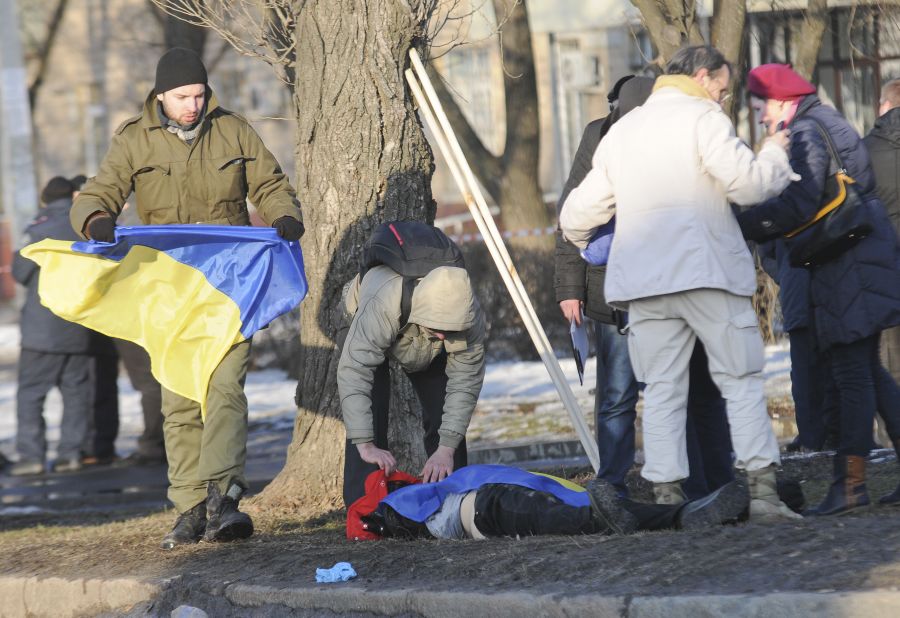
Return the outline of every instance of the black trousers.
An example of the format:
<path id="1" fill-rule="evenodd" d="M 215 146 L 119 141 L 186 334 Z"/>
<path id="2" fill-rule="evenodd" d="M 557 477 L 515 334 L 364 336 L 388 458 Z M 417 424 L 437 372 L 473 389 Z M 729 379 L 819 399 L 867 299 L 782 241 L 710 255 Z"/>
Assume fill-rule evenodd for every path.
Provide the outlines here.
<path id="1" fill-rule="evenodd" d="M 93 413 L 90 432 L 91 442 L 85 450 L 100 458 L 107 458 L 115 456 L 115 441 L 118 435 L 119 427 L 119 411 L 117 379 L 119 358 L 115 354 L 95 356 L 93 364 L 95 392 L 93 406 Z"/>
<path id="2" fill-rule="evenodd" d="M 141 403 L 144 425 L 143 433 L 138 439 L 138 453 L 150 457 L 165 457 L 165 451 L 163 430 L 162 399 L 161 386 L 151 373 L 151 364 L 149 355 L 141 346 L 125 340 L 115 339 L 116 348 L 123 363 L 132 385 L 141 395 Z"/>
<path id="3" fill-rule="evenodd" d="M 590 507 L 577 507 L 566 504 L 551 494 L 516 485 L 506 484 L 487 484 L 478 489 L 475 500 L 475 513 L 474 524 L 484 536 L 513 536 L 598 534 L 610 532 L 599 524 L 592 516 Z M 660 505 L 635 502 L 629 499 L 622 499 L 621 504 L 639 521 L 638 530 L 646 531 L 677 528 L 677 515 L 684 505 Z"/>
<path id="4" fill-rule="evenodd" d="M 430 456 L 437 450 L 447 384 L 446 367 L 446 354 L 444 353 L 435 359 L 429 367 L 423 371 L 407 374 L 421 404 L 423 421 L 425 453 Z M 375 438 L 374 443 L 378 448 L 389 449 L 387 437 L 388 433 L 390 398 L 390 366 L 386 360 L 375 372 L 371 397 Z M 364 462 L 360 456 L 357 447 L 348 439 L 345 446 L 344 486 L 343 491 L 344 502 L 347 507 L 365 494 L 365 481 L 369 474 L 378 469 L 377 465 Z M 464 438 L 454 453 L 454 470 L 467 466 L 467 452 Z"/>

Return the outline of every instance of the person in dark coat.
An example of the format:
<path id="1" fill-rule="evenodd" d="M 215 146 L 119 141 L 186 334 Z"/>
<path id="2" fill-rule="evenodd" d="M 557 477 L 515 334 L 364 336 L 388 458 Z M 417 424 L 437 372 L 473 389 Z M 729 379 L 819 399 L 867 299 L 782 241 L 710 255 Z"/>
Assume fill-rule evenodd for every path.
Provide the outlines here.
<path id="1" fill-rule="evenodd" d="M 900 78 L 887 83 L 882 89 L 879 112 L 880 116 L 864 141 L 870 155 L 879 196 L 884 204 L 889 218 L 896 232 L 900 236 Z M 882 331 L 881 346 L 882 360 L 896 382 L 900 382 L 900 325 Z M 900 485 L 896 491 L 880 500 L 884 503 L 900 504 Z M 894 442 L 894 448 L 900 450 L 900 444 Z"/>
<path id="2" fill-rule="evenodd" d="M 9 470 L 12 475 L 43 474 L 47 449 L 43 408 L 47 393 L 55 386 L 60 390 L 63 402 L 63 412 L 57 456 L 51 467 L 53 471 L 73 471 L 81 468 L 82 449 L 88 430 L 94 391 L 92 373 L 93 331 L 60 318 L 41 305 L 38 293 L 39 267 L 16 251 L 12 266 L 13 278 L 28 289 L 20 320 L 21 346 L 18 369 L 16 446 L 20 460 Z M 50 238 L 60 240 L 80 240 L 68 223 L 74 187 L 65 177 L 53 177 L 40 194 L 45 206 L 25 231 L 27 244 Z"/>
<path id="3" fill-rule="evenodd" d="M 837 438 L 827 417 L 826 386 L 829 379 L 815 346 L 815 339 L 810 327 L 809 270 L 792 267 L 782 238 L 759 245 L 758 250 L 763 267 L 779 286 L 779 295 L 784 331 L 788 333 L 790 343 L 791 377 L 791 390 L 794 403 L 798 435 L 787 447 L 787 451 L 822 451 L 827 440 L 831 447 Z"/>
<path id="4" fill-rule="evenodd" d="M 840 400 L 840 444 L 834 459 L 833 485 L 822 503 L 809 512 L 813 515 L 832 515 L 870 503 L 865 484 L 865 461 L 872 444 L 872 430 L 876 408 L 880 409 L 892 441 L 900 437 L 900 389 L 880 363 L 878 351 L 881 330 L 900 324 L 900 250 L 897 235 L 876 192 L 875 179 L 867 152 L 856 132 L 835 109 L 820 102 L 815 87 L 785 65 L 768 64 L 751 70 L 747 89 L 760 100 L 754 103 L 771 133 L 783 123 L 791 130 L 790 164 L 801 179 L 791 184 L 777 197 L 742 212 L 738 218 L 744 236 L 759 243 L 781 237 L 810 221 L 823 204 L 827 178 L 835 168 L 820 127 L 829 135 L 845 168 L 858 185 L 873 232 L 858 244 L 832 260 L 810 269 L 811 318 L 817 346 L 828 355 L 829 369 Z M 789 252 L 803 242 L 803 235 L 783 241 Z"/>
<path id="5" fill-rule="evenodd" d="M 597 360 L 597 376 L 595 402 L 595 425 L 601 461 L 598 477 L 610 482 L 623 497 L 628 495 L 625 476 L 634 463 L 636 406 L 639 386 L 631 366 L 626 339 L 620 332 L 626 321 L 625 315 L 607 304 L 604 295 L 606 267 L 588 265 L 574 245 L 558 234 L 556 242 L 555 292 L 565 319 L 581 324 L 582 313 L 595 321 Z M 681 485 L 686 497 L 693 499 L 706 495 L 733 480 L 730 439 L 724 402 L 709 373 L 707 356 L 699 341 L 691 359 L 687 435 L 690 477 Z M 605 118 L 592 121 L 586 127 L 557 207 L 559 213 L 569 193 L 578 186 L 592 167 L 591 160 L 599 143 L 616 120 L 643 103 L 651 94 L 654 82 L 653 78 L 629 76 L 618 81 L 609 95 L 611 113 Z"/>
<path id="6" fill-rule="evenodd" d="M 889 218 L 896 232 L 900 235 L 900 79 L 888 82 L 882 89 L 879 111 L 881 115 L 864 141 L 870 155 L 875 176 L 879 196 L 884 204 Z M 900 327 L 894 327 L 883 332 L 881 341 L 883 361 L 896 381 L 900 381 Z"/>

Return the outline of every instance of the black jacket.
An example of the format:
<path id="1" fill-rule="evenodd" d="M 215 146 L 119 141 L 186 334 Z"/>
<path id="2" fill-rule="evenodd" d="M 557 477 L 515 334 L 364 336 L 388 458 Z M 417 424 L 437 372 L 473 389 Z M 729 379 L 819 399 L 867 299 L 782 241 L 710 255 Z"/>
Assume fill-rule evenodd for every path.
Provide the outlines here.
<path id="1" fill-rule="evenodd" d="M 58 317 L 40 303 L 38 287 L 40 269 L 37 264 L 16 252 L 12 263 L 12 273 L 16 281 L 27 288 L 26 299 L 22 309 L 20 322 L 21 336 L 21 347 L 31 351 L 66 354 L 94 354 L 100 352 L 99 347 L 103 346 L 98 335 L 89 329 Z M 49 238 L 60 240 L 81 240 L 73 230 L 69 221 L 69 213 L 72 203 L 71 199 L 59 199 L 48 204 L 25 231 L 29 244 Z"/>
<path id="2" fill-rule="evenodd" d="M 900 235 L 900 108 L 893 108 L 877 120 L 873 129 L 864 140 L 869 152 L 877 186 L 879 196 L 898 235 Z"/>
<path id="3" fill-rule="evenodd" d="M 590 266 L 582 259 L 578 250 L 573 244 L 565 240 L 558 229 L 556 237 L 555 270 L 554 282 L 557 302 L 573 299 L 583 300 L 586 315 L 595 320 L 610 324 L 616 324 L 614 310 L 606 304 L 604 292 L 606 266 Z M 635 77 L 626 82 L 621 88 L 618 107 L 610 116 L 590 122 L 586 127 L 574 158 L 571 170 L 557 205 L 558 217 L 570 192 L 582 182 L 592 167 L 593 156 L 601 140 L 618 118 L 644 103 L 651 93 L 654 80 L 649 78 Z"/>
<path id="4" fill-rule="evenodd" d="M 825 351 L 835 344 L 851 343 L 873 335 L 888 327 L 900 324 L 900 249 L 895 231 L 876 192 L 875 180 L 867 151 L 857 133 L 834 108 L 822 104 L 815 95 L 803 99 L 791 124 L 790 164 L 802 180 L 793 183 L 779 196 L 739 214 L 738 221 L 746 238 L 759 242 L 770 240 L 784 235 L 810 220 L 822 205 L 826 179 L 829 174 L 831 160 L 824 140 L 811 117 L 816 118 L 829 133 L 848 173 L 856 182 L 863 195 L 867 213 L 874 227 L 872 234 L 837 258 L 810 270 L 811 315 L 818 345 Z M 784 239 L 784 245 L 789 251 L 793 240 Z"/>

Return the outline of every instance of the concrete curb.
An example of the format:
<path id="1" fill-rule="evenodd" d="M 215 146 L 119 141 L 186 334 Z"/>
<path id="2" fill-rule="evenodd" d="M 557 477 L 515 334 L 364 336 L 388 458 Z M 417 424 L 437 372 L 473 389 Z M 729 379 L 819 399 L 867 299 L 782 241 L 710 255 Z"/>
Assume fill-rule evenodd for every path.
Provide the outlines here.
<path id="1" fill-rule="evenodd" d="M 144 582 L 133 578 L 110 579 L 78 579 L 72 580 L 53 577 L 47 578 L 0 576 L 0 617 L 5 618 L 52 616 L 63 618 L 93 614 L 130 607 L 160 595 L 164 590 L 165 582 Z"/>
<path id="2" fill-rule="evenodd" d="M 323 614 L 386 615 L 409 615 L 438 618 L 547 616 L 553 618 L 592 616 L 603 618 L 684 618 L 723 616 L 739 618 L 792 618 L 796 616 L 815 616 L 823 618 L 891 618 L 900 615 L 900 590 L 816 593 L 786 592 L 758 595 L 626 596 L 535 594 L 524 592 L 485 593 L 479 592 L 435 592 L 416 590 L 375 590 L 349 585 L 283 588 L 237 583 L 202 590 L 191 581 L 181 578 L 150 582 L 129 578 L 103 579 L 68 579 L 0 576 L 0 617 L 7 618 L 50 616 L 63 618 L 106 613 L 138 615 L 168 616 L 174 607 L 186 603 L 210 611 L 210 615 L 319 615 Z"/>

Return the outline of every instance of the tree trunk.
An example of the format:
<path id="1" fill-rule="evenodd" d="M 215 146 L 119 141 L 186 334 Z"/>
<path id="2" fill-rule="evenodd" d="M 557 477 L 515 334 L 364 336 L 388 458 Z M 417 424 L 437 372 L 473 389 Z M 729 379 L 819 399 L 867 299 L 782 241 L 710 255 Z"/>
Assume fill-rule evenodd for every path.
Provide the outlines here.
<path id="1" fill-rule="evenodd" d="M 500 209 L 504 228 L 509 231 L 544 228 L 550 225 L 551 220 L 539 183 L 540 125 L 534 57 L 526 1 L 522 0 L 510 13 L 502 29 L 501 44 L 504 73 L 504 89 L 506 116 L 506 129 L 505 144 L 502 160 L 503 173 L 499 195 L 495 197 Z M 506 0 L 493 0 L 495 14 L 502 15 L 506 9 Z"/>
<path id="2" fill-rule="evenodd" d="M 811 81 L 816 64 L 822 40 L 828 25 L 829 17 L 827 0 L 809 0 L 807 9 L 805 13 L 805 19 L 797 45 L 797 50 L 794 58 L 793 67 L 801 76 Z"/>
<path id="3" fill-rule="evenodd" d="M 303 205 L 307 232 L 302 242 L 310 293 L 301 306 L 301 333 L 300 380 L 297 393 L 298 414 L 285 468 L 257 499 L 266 507 L 281 506 L 312 513 L 340 506 L 345 439 L 336 384 L 336 374 L 339 355 L 334 344 L 342 286 L 358 271 L 357 254 L 375 225 L 383 220 L 402 219 L 433 220 L 435 207 L 430 192 L 433 157 L 413 109 L 403 76 L 408 50 L 424 36 L 426 0 L 306 0 L 296 14 L 295 35 L 297 41 L 295 95 L 294 100 L 297 125 L 295 158 L 298 195 Z M 417 474 L 422 461 L 421 416 L 415 396 L 404 378 L 393 391 L 389 442 L 401 468 Z"/>

